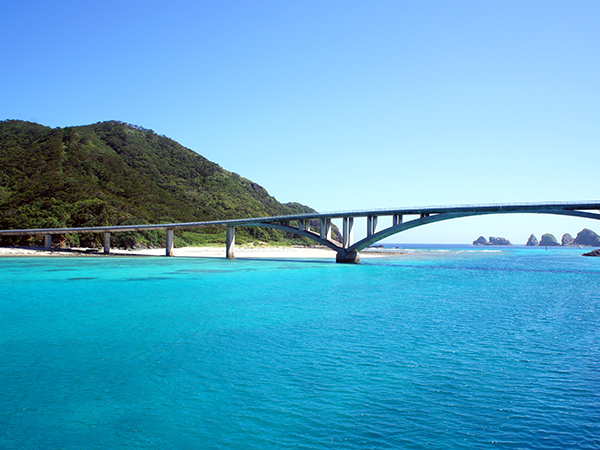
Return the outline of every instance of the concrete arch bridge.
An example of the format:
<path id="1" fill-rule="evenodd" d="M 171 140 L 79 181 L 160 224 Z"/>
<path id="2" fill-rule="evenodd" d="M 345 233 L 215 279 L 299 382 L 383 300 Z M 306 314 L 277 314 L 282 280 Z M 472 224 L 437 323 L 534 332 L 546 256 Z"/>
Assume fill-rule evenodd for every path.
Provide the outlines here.
<path id="1" fill-rule="evenodd" d="M 227 227 L 226 240 L 226 257 L 234 258 L 235 227 L 262 227 L 282 230 L 306 237 L 336 252 L 336 261 L 342 263 L 354 263 L 360 261 L 359 252 L 383 239 L 406 230 L 433 223 L 457 218 L 495 214 L 526 213 L 561 215 L 600 220 L 600 201 L 579 202 L 514 203 L 448 206 L 438 206 L 317 213 L 214 221 L 161 224 L 45 229 L 0 230 L 0 235 L 45 235 L 46 248 L 51 247 L 52 235 L 76 233 L 104 233 L 104 253 L 110 253 L 110 233 L 129 231 L 166 230 L 166 256 L 173 255 L 173 233 L 175 229 L 189 229 L 220 225 Z M 354 219 L 365 217 L 367 222 L 366 237 L 354 242 Z M 342 243 L 332 239 L 332 222 L 336 219 L 342 219 Z M 378 219 L 384 216 L 392 216 L 392 226 L 378 230 Z"/>

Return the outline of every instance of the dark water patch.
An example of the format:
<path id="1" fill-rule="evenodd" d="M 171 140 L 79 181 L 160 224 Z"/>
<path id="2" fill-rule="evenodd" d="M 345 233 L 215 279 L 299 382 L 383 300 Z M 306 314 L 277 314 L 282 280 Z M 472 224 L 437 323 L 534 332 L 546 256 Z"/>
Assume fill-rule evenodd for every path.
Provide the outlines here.
<path id="1" fill-rule="evenodd" d="M 162 277 L 158 276 L 160 277 L 149 277 L 129 278 L 125 279 L 124 281 L 128 282 L 141 281 L 145 281 L 143 282 L 149 281 L 168 280 L 173 280 L 176 278 L 172 277 Z"/>
<path id="2" fill-rule="evenodd" d="M 238 271 L 234 269 L 182 269 L 171 273 L 175 274 L 186 273 L 206 273 L 211 274 L 230 273 L 233 271 Z M 255 269 L 240 269 L 240 271 L 255 271 Z"/>
<path id="3" fill-rule="evenodd" d="M 279 267 L 276 268 L 279 270 L 302 270 L 307 269 L 307 268 L 306 264 L 290 264 L 288 265 L 283 265 Z M 303 261 L 306 262 L 308 261 Z"/>
<path id="4" fill-rule="evenodd" d="M 89 280 L 98 279 L 98 277 L 75 277 L 71 278 L 67 278 L 67 281 L 74 281 L 85 280 Z"/>
<path id="5" fill-rule="evenodd" d="M 335 259 L 329 260 L 303 259 L 281 258 L 259 258 L 243 257 L 241 258 L 236 258 L 237 260 L 242 261 L 270 262 L 283 263 L 305 263 L 324 264 L 328 264 L 335 263 Z"/>

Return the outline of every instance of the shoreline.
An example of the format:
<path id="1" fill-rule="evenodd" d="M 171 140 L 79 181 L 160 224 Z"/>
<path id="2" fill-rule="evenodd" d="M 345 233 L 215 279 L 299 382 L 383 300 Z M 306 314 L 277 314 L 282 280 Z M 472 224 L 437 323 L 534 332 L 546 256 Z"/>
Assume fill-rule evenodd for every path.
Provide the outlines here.
<path id="1" fill-rule="evenodd" d="M 104 257 L 135 256 L 156 257 L 165 256 L 165 248 L 153 249 L 126 250 L 113 248 L 109 254 L 105 255 L 101 249 L 80 248 L 62 249 L 56 248 L 48 250 L 42 247 L 0 247 L 0 257 L 38 257 L 42 256 L 55 257 Z M 235 258 L 279 258 L 320 259 L 335 259 L 336 251 L 323 247 L 297 247 L 271 246 L 259 247 L 238 245 L 235 249 Z M 173 248 L 173 257 L 225 258 L 225 246 L 219 247 L 210 247 L 191 247 Z M 372 258 L 401 255 L 407 252 L 380 252 L 372 250 L 363 250 L 360 254 L 361 258 Z"/>

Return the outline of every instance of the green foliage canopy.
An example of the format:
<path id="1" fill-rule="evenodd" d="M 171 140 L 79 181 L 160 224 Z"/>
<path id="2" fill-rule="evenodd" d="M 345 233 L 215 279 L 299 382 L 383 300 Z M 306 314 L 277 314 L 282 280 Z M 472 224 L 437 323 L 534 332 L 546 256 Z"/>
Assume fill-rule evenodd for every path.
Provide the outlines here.
<path id="1" fill-rule="evenodd" d="M 10 120 L 0 122 L 0 229 L 44 228 L 140 224 L 217 220 L 315 212 L 310 208 L 297 203 L 281 204 L 258 184 L 226 170 L 191 150 L 164 136 L 160 136 L 150 130 L 116 121 L 101 122 L 92 125 L 54 129 L 25 121 Z M 304 239 L 275 230 L 247 228 L 236 233 L 240 241 L 256 239 L 277 241 L 293 239 L 306 243 Z M 115 245 L 130 246 L 141 242 L 150 245 L 164 245 L 164 236 L 154 233 L 119 233 L 114 236 Z M 224 230 L 196 231 L 178 232 L 179 245 L 204 243 L 223 239 Z M 23 244 L 39 238 L 5 237 L 2 243 Z M 89 244 L 100 246 L 100 236 L 93 235 L 82 238 Z M 209 235 L 199 239 L 198 233 Z"/>

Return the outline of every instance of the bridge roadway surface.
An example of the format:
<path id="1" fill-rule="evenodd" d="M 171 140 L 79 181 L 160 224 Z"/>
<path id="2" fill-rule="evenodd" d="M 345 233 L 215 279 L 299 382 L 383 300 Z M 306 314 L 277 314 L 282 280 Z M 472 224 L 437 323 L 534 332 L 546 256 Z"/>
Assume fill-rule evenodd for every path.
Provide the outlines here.
<path id="1" fill-rule="evenodd" d="M 308 238 L 335 251 L 337 262 L 346 263 L 359 262 L 359 251 L 383 239 L 406 230 L 436 222 L 457 218 L 493 214 L 527 213 L 563 215 L 600 220 L 600 201 L 574 202 L 517 203 L 419 207 L 346 211 L 251 218 L 196 222 L 89 227 L 0 230 L 0 236 L 13 235 L 45 235 L 45 249 L 50 249 L 53 235 L 80 233 L 104 233 L 104 253 L 110 253 L 110 233 L 131 231 L 166 230 L 166 256 L 173 256 L 173 232 L 177 229 L 191 229 L 218 225 L 227 227 L 226 240 L 226 257 L 233 258 L 235 243 L 235 227 L 246 226 L 254 226 L 284 230 Z M 365 216 L 367 220 L 367 236 L 354 243 L 354 219 Z M 331 236 L 332 219 L 342 219 L 342 242 L 334 241 Z M 378 218 L 383 216 L 392 216 L 392 226 L 381 230 L 377 229 Z M 408 221 L 404 220 L 405 216 L 418 216 Z"/>

